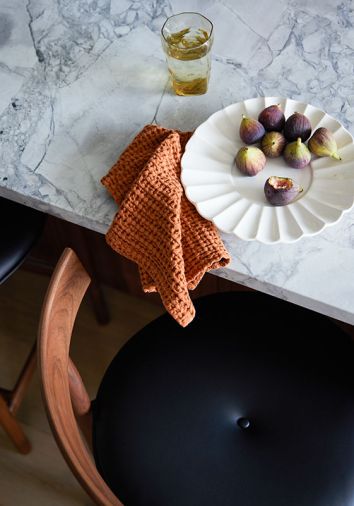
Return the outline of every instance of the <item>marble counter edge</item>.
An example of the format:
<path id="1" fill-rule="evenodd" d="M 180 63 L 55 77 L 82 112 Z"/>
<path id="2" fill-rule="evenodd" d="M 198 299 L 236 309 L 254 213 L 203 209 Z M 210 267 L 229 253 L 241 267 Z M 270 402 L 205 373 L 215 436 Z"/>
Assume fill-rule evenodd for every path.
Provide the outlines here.
<path id="1" fill-rule="evenodd" d="M 256 290 L 268 294 L 326 315 L 349 324 L 354 325 L 354 315 L 347 311 L 329 304 L 295 292 L 283 286 L 279 286 L 256 278 L 252 278 L 248 275 L 229 267 L 210 271 L 211 274 Z M 88 218 L 73 211 L 69 211 L 44 202 L 34 197 L 28 196 L 24 197 L 20 194 L 8 188 L 0 187 L 0 195 L 4 197 L 24 205 L 29 206 L 56 217 L 67 221 L 104 235 L 108 229 L 111 223 L 103 223 Z"/>
<path id="2" fill-rule="evenodd" d="M 210 273 L 222 278 L 242 285 L 278 298 L 298 305 L 343 322 L 354 325 L 354 315 L 347 311 L 316 299 L 316 300 L 303 294 L 300 294 L 286 288 L 277 286 L 265 281 L 258 280 L 257 278 L 251 278 L 248 276 L 229 268 L 224 268 L 218 270 L 210 271 Z"/>

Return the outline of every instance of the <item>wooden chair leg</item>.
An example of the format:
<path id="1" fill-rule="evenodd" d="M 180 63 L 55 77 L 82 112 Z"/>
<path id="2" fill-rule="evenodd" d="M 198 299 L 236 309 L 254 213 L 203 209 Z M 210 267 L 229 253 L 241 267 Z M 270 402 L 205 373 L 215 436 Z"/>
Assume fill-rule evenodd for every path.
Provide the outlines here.
<path id="1" fill-rule="evenodd" d="M 25 454 L 29 453 L 31 449 L 31 445 L 24 432 L 20 424 L 16 419 L 15 416 L 19 408 L 34 372 L 36 365 L 36 342 L 32 348 L 19 376 L 15 386 L 12 391 L 0 391 L 0 423 L 20 453 Z"/>
<path id="2" fill-rule="evenodd" d="M 9 404 L 9 409 L 12 414 L 16 415 L 30 382 L 36 367 L 36 342 L 32 348 L 28 357 L 22 369 L 18 379 L 14 388 L 11 393 Z"/>
<path id="3" fill-rule="evenodd" d="M 25 454 L 29 453 L 31 449 L 31 445 L 29 441 L 24 433 L 22 428 L 18 422 L 9 410 L 8 406 L 1 394 L 0 396 L 0 423 L 5 431 L 16 447 L 20 453 Z"/>

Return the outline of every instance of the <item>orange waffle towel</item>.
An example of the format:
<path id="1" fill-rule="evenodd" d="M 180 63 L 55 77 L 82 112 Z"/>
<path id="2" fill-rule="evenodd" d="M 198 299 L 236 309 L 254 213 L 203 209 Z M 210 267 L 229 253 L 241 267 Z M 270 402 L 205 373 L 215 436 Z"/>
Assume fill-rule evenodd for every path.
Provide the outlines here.
<path id="1" fill-rule="evenodd" d="M 102 178 L 102 182 L 120 207 L 106 235 L 106 241 L 114 250 L 138 264 L 144 292 L 158 291 L 167 310 L 182 326 L 186 326 L 195 316 L 195 310 L 188 291 L 195 288 L 202 278 L 205 272 L 229 264 L 230 257 L 224 246 L 214 225 L 199 215 L 195 208 L 185 197 L 180 180 L 180 161 L 186 144 L 192 133 L 169 130 L 153 125 L 147 125 L 135 138 L 106 176 Z"/>

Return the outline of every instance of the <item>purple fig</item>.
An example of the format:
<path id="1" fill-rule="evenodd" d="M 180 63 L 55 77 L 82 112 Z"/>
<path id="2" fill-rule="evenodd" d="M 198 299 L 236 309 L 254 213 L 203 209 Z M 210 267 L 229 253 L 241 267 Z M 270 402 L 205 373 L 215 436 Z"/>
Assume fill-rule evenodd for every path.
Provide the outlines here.
<path id="1" fill-rule="evenodd" d="M 264 109 L 259 115 L 258 120 L 264 127 L 266 131 L 279 131 L 279 132 L 283 129 L 285 122 L 285 117 L 283 112 L 281 109 L 280 104 L 272 105 Z"/>
<path id="2" fill-rule="evenodd" d="M 304 189 L 296 183 L 290 178 L 279 177 L 275 176 L 270 176 L 267 180 L 265 184 L 264 189 L 265 196 L 269 203 L 275 206 L 283 206 L 288 204 L 292 202 Z"/>
<path id="3" fill-rule="evenodd" d="M 258 147 L 242 147 L 238 152 L 235 159 L 236 165 L 240 171 L 250 176 L 254 176 L 258 174 L 264 167 L 266 163 L 266 159 L 264 154 Z"/>
<path id="4" fill-rule="evenodd" d="M 310 163 L 311 159 L 311 154 L 306 145 L 302 143 L 300 137 L 294 142 L 290 143 L 286 146 L 283 154 L 285 160 L 289 166 L 298 169 L 302 168 L 306 166 Z"/>
<path id="5" fill-rule="evenodd" d="M 240 129 L 239 131 L 240 137 L 244 143 L 249 144 L 253 144 L 259 142 L 265 134 L 265 130 L 262 124 L 255 119 L 249 118 L 242 114 L 242 120 L 240 125 Z"/>
<path id="6" fill-rule="evenodd" d="M 309 119 L 304 115 L 300 113 L 295 112 L 286 120 L 284 128 L 284 135 L 288 141 L 295 141 L 299 136 L 304 143 L 310 136 L 312 127 Z"/>
<path id="7" fill-rule="evenodd" d="M 270 158 L 274 158 L 280 156 L 283 151 L 286 144 L 286 140 L 284 136 L 279 132 L 267 132 L 261 142 L 261 148 L 263 152 L 266 156 Z"/>
<path id="8" fill-rule="evenodd" d="M 310 139 L 308 143 L 308 147 L 311 152 L 320 157 L 324 157 L 328 156 L 333 158 L 337 160 L 342 160 L 337 151 L 337 145 L 333 135 L 327 128 L 321 127 L 316 130 Z"/>

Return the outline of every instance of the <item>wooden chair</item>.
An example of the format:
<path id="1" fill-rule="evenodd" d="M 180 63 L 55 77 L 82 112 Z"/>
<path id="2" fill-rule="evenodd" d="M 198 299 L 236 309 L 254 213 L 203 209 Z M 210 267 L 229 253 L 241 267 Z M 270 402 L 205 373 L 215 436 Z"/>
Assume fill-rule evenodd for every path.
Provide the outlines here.
<path id="1" fill-rule="evenodd" d="M 339 504 L 349 506 L 354 502 L 352 479 L 354 468 L 353 436 L 354 414 L 352 365 L 354 356 L 353 342 L 328 319 L 315 313 L 263 294 L 234 292 L 204 297 L 196 301 L 197 317 L 187 328 L 182 329 L 167 315 L 161 316 L 132 337 L 113 359 L 104 376 L 95 401 L 91 403 L 78 372 L 69 356 L 70 340 L 77 312 L 90 280 L 74 252 L 66 249 L 54 273 L 44 302 L 39 331 L 38 353 L 44 400 L 51 425 L 58 444 L 71 469 L 93 500 L 99 505 L 112 506 L 202 506 L 221 505 L 266 506 Z"/>
<path id="2" fill-rule="evenodd" d="M 44 399 L 50 423 L 59 446 L 66 460 L 73 472 L 95 502 L 104 505 L 118 505 L 122 504 L 109 489 L 97 471 L 88 448 L 87 443 L 91 446 L 91 403 L 85 389 L 80 376 L 75 366 L 69 358 L 69 350 L 72 330 L 81 301 L 91 280 L 72 249 L 66 249 L 63 254 L 53 275 L 45 300 L 39 329 L 38 344 L 38 359 Z M 86 438 L 86 443 L 82 439 L 76 421 L 76 417 Z"/>
<path id="3" fill-rule="evenodd" d="M 42 232 L 45 218 L 44 214 L 19 204 L 0 197 L 0 214 L 3 218 L 2 222 L 0 248 L 0 284 L 4 283 L 19 267 L 25 259 Z M 17 420 L 16 415 L 28 387 L 35 368 L 36 358 L 36 348 L 34 344 L 20 373 L 13 389 L 9 390 L 0 387 L 0 423 L 20 453 L 26 454 L 30 451 L 31 446 L 21 426 Z"/>

